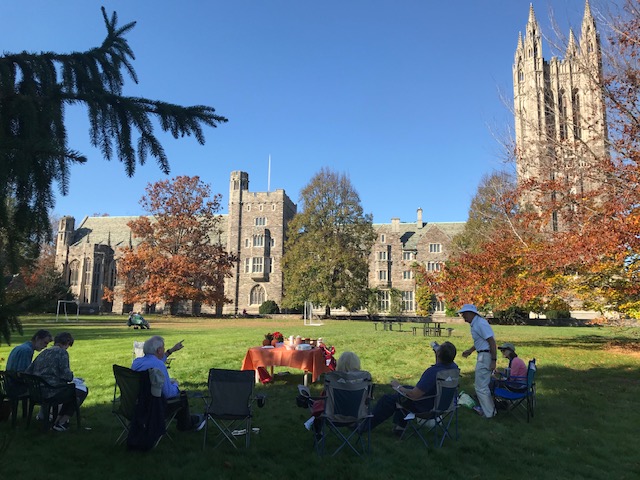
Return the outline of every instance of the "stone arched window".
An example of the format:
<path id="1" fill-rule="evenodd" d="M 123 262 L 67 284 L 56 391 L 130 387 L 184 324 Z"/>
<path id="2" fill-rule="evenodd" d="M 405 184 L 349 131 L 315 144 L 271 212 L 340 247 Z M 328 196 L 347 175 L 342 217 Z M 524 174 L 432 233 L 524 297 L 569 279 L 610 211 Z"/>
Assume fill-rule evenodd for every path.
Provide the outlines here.
<path id="1" fill-rule="evenodd" d="M 70 263 L 69 268 L 69 282 L 68 280 L 69 285 L 78 285 L 79 277 L 79 260 L 75 260 Z"/>
<path id="2" fill-rule="evenodd" d="M 250 305 L 260 305 L 265 302 L 266 297 L 265 292 L 263 287 L 259 285 L 255 285 L 252 289 L 250 293 Z"/>

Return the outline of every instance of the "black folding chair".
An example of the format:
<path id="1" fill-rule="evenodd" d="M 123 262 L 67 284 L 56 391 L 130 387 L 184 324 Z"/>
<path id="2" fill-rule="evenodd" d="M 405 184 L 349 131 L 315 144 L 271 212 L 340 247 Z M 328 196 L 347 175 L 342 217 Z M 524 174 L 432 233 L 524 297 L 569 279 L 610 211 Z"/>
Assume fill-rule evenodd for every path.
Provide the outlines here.
<path id="1" fill-rule="evenodd" d="M 210 419 L 218 430 L 218 434 L 214 440 L 216 447 L 226 440 L 237 449 L 238 438 L 245 437 L 245 446 L 249 447 L 252 430 L 251 426 L 253 394 L 255 381 L 253 369 L 241 371 L 211 368 L 209 372 L 208 381 L 208 396 L 205 400 L 205 411 L 206 421 L 204 431 L 203 450 L 206 446 Z"/>
<path id="2" fill-rule="evenodd" d="M 458 424 L 457 401 L 460 370 L 455 368 L 438 371 L 436 378 L 436 395 L 428 397 L 424 397 L 419 400 L 433 399 L 433 408 L 425 412 L 414 412 L 401 403 L 397 404 L 407 419 L 407 425 L 402 435 L 401 440 L 407 439 L 415 435 L 422 440 L 425 446 L 429 445 L 428 437 L 432 432 L 434 447 L 441 447 L 447 437 L 458 439 Z M 452 436 L 450 431 L 452 423 L 456 433 Z"/>
<path id="3" fill-rule="evenodd" d="M 515 416 L 519 413 L 526 417 L 527 423 L 534 417 L 534 413 L 536 400 L 535 395 L 536 391 L 535 376 L 537 370 L 535 358 L 528 362 L 527 377 L 511 377 L 509 382 L 494 389 L 494 397 L 496 401 L 505 403 L 507 407 L 506 410 Z M 514 388 L 518 383 L 518 379 L 522 388 Z"/>
<path id="4" fill-rule="evenodd" d="M 117 365 L 113 365 L 113 369 L 115 381 L 114 391 L 112 405 L 112 412 L 116 417 L 123 428 L 115 443 L 119 444 L 125 441 L 131 429 L 131 425 L 134 418 L 136 407 L 138 405 L 140 393 L 144 385 L 150 389 L 150 383 L 143 380 L 149 380 L 149 371 L 134 371 L 129 368 Z M 177 409 L 169 414 L 163 415 L 164 421 L 164 431 L 161 435 L 166 435 L 169 439 L 173 441 L 167 430 L 177 413 Z M 163 437 L 159 436 L 158 442 Z"/>
<path id="5" fill-rule="evenodd" d="M 78 430 L 81 428 L 81 421 L 79 404 L 77 402 L 74 383 L 70 383 L 60 386 L 51 386 L 40 376 L 24 373 L 20 373 L 19 377 L 27 385 L 29 393 L 29 408 L 27 420 L 27 428 L 30 424 L 35 405 L 41 405 L 41 410 L 42 422 L 44 431 L 49 431 L 49 418 L 55 419 L 58 413 L 58 406 L 63 403 L 72 402 L 76 417 Z"/>
<path id="6" fill-rule="evenodd" d="M 331 433 L 339 440 L 339 444 L 332 454 L 333 457 L 344 448 L 348 447 L 359 456 L 370 451 L 370 422 L 372 417 L 369 406 L 372 395 L 372 384 L 371 375 L 367 371 L 353 372 L 343 372 L 333 371 L 325 374 L 324 385 L 324 412 L 320 415 L 321 425 L 320 439 L 316 439 L 316 449 L 319 455 L 323 455 L 325 451 L 327 438 Z"/>
<path id="7" fill-rule="evenodd" d="M 22 402 L 22 408 L 23 418 L 27 417 L 29 394 L 27 385 L 18 378 L 18 374 L 14 371 L 0 371 L 0 401 L 6 398 L 10 404 L 10 412 L 12 419 L 12 428 L 15 428 L 17 419 L 18 405 Z"/>

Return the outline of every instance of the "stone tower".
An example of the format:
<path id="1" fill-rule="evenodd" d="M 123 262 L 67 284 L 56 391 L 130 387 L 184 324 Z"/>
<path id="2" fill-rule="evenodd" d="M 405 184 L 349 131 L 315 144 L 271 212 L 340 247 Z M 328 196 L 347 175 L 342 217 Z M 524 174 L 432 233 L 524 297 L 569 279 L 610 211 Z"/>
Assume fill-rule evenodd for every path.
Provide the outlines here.
<path id="1" fill-rule="evenodd" d="M 69 247 L 72 243 L 75 229 L 75 221 L 74 217 L 69 216 L 65 216 L 60 219 L 58 229 L 56 244 L 56 266 L 66 280 L 68 274 L 67 269 L 68 263 Z"/>
<path id="2" fill-rule="evenodd" d="M 230 189 L 229 193 L 227 251 L 236 255 L 239 259 L 233 277 L 226 279 L 225 294 L 232 302 L 225 307 L 224 313 L 236 314 L 245 309 L 250 313 L 258 313 L 259 306 L 266 300 L 274 300 L 279 306 L 283 296 L 283 276 L 281 264 L 286 236 L 286 226 L 296 213 L 296 207 L 283 190 L 279 189 L 272 192 L 249 192 L 249 174 L 241 171 L 232 171 L 230 178 Z"/>
<path id="3" fill-rule="evenodd" d="M 516 134 L 516 168 L 519 183 L 532 178 L 541 182 L 549 181 L 558 182 L 559 188 L 550 195 L 559 200 L 562 196 L 583 194 L 593 190 L 600 184 L 599 169 L 594 166 L 605 154 L 606 130 L 604 101 L 601 90 L 602 68 L 600 39 L 588 0 L 586 0 L 579 44 L 571 30 L 563 60 L 553 56 L 548 62 L 543 57 L 541 31 L 531 4 L 524 37 L 519 35 L 513 66 L 515 128 Z M 564 228 L 559 212 L 553 212 L 549 227 L 556 232 Z M 523 202 L 534 200 L 533 192 Z"/>

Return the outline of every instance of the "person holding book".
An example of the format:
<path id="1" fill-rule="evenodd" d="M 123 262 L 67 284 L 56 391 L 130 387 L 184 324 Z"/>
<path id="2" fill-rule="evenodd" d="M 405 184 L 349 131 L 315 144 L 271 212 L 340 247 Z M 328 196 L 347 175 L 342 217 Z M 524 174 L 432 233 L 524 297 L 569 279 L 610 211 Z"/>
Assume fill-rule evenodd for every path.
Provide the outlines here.
<path id="1" fill-rule="evenodd" d="M 401 435 L 407 425 L 403 413 L 395 405 L 400 402 L 406 409 L 416 413 L 426 412 L 432 410 L 437 389 L 436 381 L 438 372 L 448 369 L 458 368 L 454 362 L 457 352 L 456 347 L 450 342 L 446 342 L 436 347 L 436 363 L 424 371 L 416 386 L 403 386 L 396 380 L 392 380 L 390 384 L 396 393 L 383 395 L 376 404 L 372 413 L 371 429 L 393 416 L 394 434 Z"/>
<path id="2" fill-rule="evenodd" d="M 68 349 L 74 344 L 74 339 L 70 332 L 61 332 L 55 336 L 53 346 L 42 351 L 29 366 L 25 372 L 42 378 L 47 383 L 43 388 L 43 395 L 52 403 L 62 405 L 54 421 L 53 430 L 59 432 L 67 432 L 70 417 L 74 413 L 76 403 L 79 407 L 88 395 L 88 390 L 81 379 L 76 379 L 70 368 Z"/>

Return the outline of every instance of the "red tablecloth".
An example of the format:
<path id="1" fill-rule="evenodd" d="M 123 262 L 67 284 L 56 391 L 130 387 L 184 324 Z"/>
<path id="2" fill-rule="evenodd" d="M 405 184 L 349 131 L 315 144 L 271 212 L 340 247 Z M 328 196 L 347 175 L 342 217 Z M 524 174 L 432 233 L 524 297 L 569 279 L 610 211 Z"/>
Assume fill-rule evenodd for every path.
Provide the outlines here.
<path id="1" fill-rule="evenodd" d="M 283 347 L 272 348 L 270 349 L 258 347 L 254 347 L 249 349 L 243 361 L 242 370 L 254 370 L 261 366 L 285 366 L 303 370 L 312 374 L 312 383 L 323 373 L 329 371 L 325 361 L 324 355 L 322 350 L 318 348 L 313 348 L 309 350 L 290 350 Z"/>

